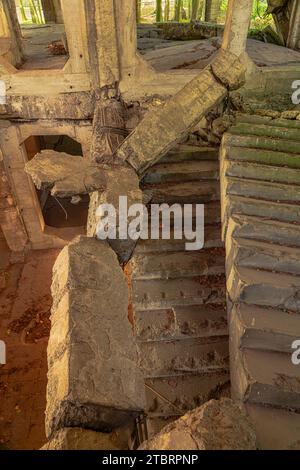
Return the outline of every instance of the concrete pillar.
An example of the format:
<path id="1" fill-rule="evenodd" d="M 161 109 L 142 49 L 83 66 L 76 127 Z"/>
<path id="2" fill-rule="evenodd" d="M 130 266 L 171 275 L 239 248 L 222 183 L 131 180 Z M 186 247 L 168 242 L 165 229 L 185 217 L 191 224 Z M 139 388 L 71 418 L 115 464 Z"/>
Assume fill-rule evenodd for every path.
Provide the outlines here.
<path id="1" fill-rule="evenodd" d="M 21 31 L 18 20 L 17 15 L 15 2 L 12 0 L 0 0 L 0 38 L 9 38 L 11 42 L 10 44 L 9 51 L 5 55 L 5 59 L 9 61 L 13 66 L 17 66 L 21 64 L 23 60 L 23 55 L 22 40 Z"/>
<path id="2" fill-rule="evenodd" d="M 300 49 L 300 0 L 294 0 L 292 8 L 291 16 L 290 21 L 289 36 L 288 34 L 287 47 L 288 47 L 292 49 Z"/>
<path id="3" fill-rule="evenodd" d="M 222 48 L 227 49 L 232 53 L 239 57 L 244 54 L 246 47 L 247 37 L 250 24 L 253 0 L 229 0 L 223 41 Z"/>

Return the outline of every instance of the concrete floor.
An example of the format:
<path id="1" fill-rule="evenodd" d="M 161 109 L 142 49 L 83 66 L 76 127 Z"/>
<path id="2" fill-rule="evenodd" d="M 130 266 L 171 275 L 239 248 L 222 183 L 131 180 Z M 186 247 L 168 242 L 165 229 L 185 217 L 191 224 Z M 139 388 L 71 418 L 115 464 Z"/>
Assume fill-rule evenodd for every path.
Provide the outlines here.
<path id="1" fill-rule="evenodd" d="M 211 59 L 212 54 L 216 51 L 220 42 L 220 38 L 214 38 L 205 40 L 193 41 L 179 41 L 165 40 L 158 37 L 149 38 L 138 37 L 138 46 L 139 52 L 143 54 L 144 58 L 158 71 L 164 71 L 176 68 L 188 68 L 201 69 L 206 66 Z M 68 59 L 67 55 L 62 55 L 56 56 L 51 54 L 47 46 L 52 42 L 61 40 L 64 33 L 64 25 L 49 24 L 38 27 L 23 27 L 24 47 L 27 59 L 21 68 L 22 70 L 45 69 L 59 69 L 63 68 Z M 252 39 L 248 39 L 247 50 L 250 56 L 256 64 L 260 67 L 284 65 L 300 65 L 300 52 L 294 51 L 277 45 L 265 43 Z"/>
<path id="2" fill-rule="evenodd" d="M 47 366 L 46 351 L 50 325 L 49 317 L 52 301 L 50 292 L 51 274 L 53 264 L 58 254 L 57 250 L 29 252 L 25 257 L 10 254 L 2 238 L 0 244 L 0 339 L 6 342 L 7 350 L 7 364 L 0 367 L 0 449 L 38 449 L 46 442 L 44 427 L 44 415 L 46 400 Z"/>
<path id="3" fill-rule="evenodd" d="M 156 70 L 161 72 L 173 69 L 203 69 L 211 60 L 214 53 L 216 53 L 221 43 L 220 37 L 211 39 L 195 41 L 185 41 L 180 43 L 169 40 L 169 48 L 163 43 L 164 50 L 159 48 L 159 42 L 154 48 L 153 46 L 143 50 L 143 56 Z M 289 66 L 300 65 L 300 52 L 296 51 L 272 44 L 268 44 L 252 39 L 248 39 L 247 44 L 247 52 L 254 62 L 258 67 Z M 152 45 L 149 42 L 148 46 Z"/>
<path id="4" fill-rule="evenodd" d="M 64 25 L 60 24 L 52 24 L 50 25 L 44 25 L 39 27 L 35 26 L 28 27 L 22 27 L 23 38 L 24 38 L 23 42 L 26 59 L 25 63 L 21 67 L 22 70 L 53 69 L 62 69 L 69 58 L 67 55 L 60 55 L 56 56 L 51 54 L 47 46 L 54 41 L 60 41 L 64 33 Z"/>

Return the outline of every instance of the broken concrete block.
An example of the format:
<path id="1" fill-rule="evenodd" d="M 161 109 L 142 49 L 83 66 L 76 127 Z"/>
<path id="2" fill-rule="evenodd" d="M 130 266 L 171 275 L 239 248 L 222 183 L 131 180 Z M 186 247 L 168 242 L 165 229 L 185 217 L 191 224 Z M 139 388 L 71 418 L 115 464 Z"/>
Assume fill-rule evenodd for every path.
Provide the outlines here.
<path id="1" fill-rule="evenodd" d="M 87 194 L 97 190 L 104 190 L 106 186 L 105 170 L 109 167 L 89 163 L 91 162 L 79 156 L 75 156 L 64 153 L 51 150 L 44 150 L 27 163 L 25 167 L 26 172 L 31 176 L 37 188 L 40 189 L 51 190 L 52 195 L 58 197 L 68 197 L 80 194 Z"/>
<path id="2" fill-rule="evenodd" d="M 211 64 L 181 90 L 163 105 L 148 112 L 145 117 L 131 134 L 118 149 L 117 154 L 121 159 L 127 161 L 139 174 L 143 174 L 146 170 L 167 153 L 177 142 L 182 140 L 199 122 L 205 115 L 225 98 L 228 92 L 227 86 L 236 86 L 244 72 L 237 57 L 221 49 L 212 63 L 215 71 L 214 75 Z M 229 76 L 229 81 L 225 86 L 216 75 Z"/>
<path id="3" fill-rule="evenodd" d="M 256 450 L 256 435 L 252 424 L 242 407 L 226 397 L 219 401 L 212 400 L 167 426 L 156 436 L 142 445 L 138 450 L 246 450 Z"/>
<path id="4" fill-rule="evenodd" d="M 108 434 L 97 432 L 81 428 L 65 428 L 55 433 L 51 439 L 41 450 L 52 451 L 63 451 L 67 450 L 72 451 L 89 450 L 128 450 L 127 439 L 126 430 Z"/>
<path id="5" fill-rule="evenodd" d="M 84 237 L 78 237 L 61 252 L 54 266 L 52 292 L 53 297 L 52 324 L 48 349 L 48 362 L 49 368 L 47 394 L 46 427 L 47 436 L 51 437 L 54 432 L 66 427 L 82 427 L 104 432 L 110 432 L 132 420 L 144 410 L 144 383 L 139 367 L 138 355 L 131 326 L 128 319 L 128 287 L 117 257 L 107 243 Z"/>
<path id="6" fill-rule="evenodd" d="M 101 192 L 95 192 L 91 194 L 87 228 L 87 235 L 93 237 L 97 235 L 97 226 L 100 219 L 96 214 L 98 207 L 102 204 L 111 204 L 115 208 L 117 217 L 116 222 L 116 227 L 117 239 L 113 240 L 109 239 L 108 241 L 113 250 L 117 253 L 120 262 L 125 263 L 129 260 L 137 243 L 137 240 L 133 240 L 128 237 L 126 240 L 120 240 L 118 236 L 119 232 L 119 209 L 120 197 L 127 197 L 127 206 L 128 208 L 134 204 L 139 204 L 143 203 L 143 194 L 139 186 L 139 179 L 135 171 L 130 166 L 124 165 L 116 165 L 107 171 L 107 186 L 105 191 Z M 130 223 L 130 218 L 128 218 L 128 222 Z"/>

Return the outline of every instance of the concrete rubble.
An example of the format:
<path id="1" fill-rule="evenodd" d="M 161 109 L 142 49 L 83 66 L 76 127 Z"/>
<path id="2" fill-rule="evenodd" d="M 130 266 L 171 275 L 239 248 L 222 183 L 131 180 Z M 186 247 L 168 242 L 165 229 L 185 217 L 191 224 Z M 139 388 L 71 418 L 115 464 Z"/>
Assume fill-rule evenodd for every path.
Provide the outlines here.
<path id="1" fill-rule="evenodd" d="M 225 398 L 218 401 L 212 400 L 167 426 L 156 436 L 143 444 L 138 450 L 193 450 L 197 451 L 204 450 L 256 450 L 256 437 L 253 425 L 242 408 L 231 400 Z"/>

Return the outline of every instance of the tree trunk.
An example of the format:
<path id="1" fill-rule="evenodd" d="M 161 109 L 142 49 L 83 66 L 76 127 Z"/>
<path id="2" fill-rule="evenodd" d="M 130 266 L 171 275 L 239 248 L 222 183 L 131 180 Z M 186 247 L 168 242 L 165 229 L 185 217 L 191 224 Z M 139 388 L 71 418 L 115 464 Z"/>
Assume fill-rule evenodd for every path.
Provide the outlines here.
<path id="1" fill-rule="evenodd" d="M 213 23 L 217 23 L 219 15 L 220 15 L 221 4 L 221 0 L 206 0 L 205 13 L 205 21 Z"/>
<path id="2" fill-rule="evenodd" d="M 141 0 L 136 0 L 136 18 L 137 24 L 141 23 L 141 15 L 142 5 Z"/>
<path id="3" fill-rule="evenodd" d="M 156 22 L 159 23 L 163 21 L 162 4 L 162 0 L 156 0 Z"/>
<path id="4" fill-rule="evenodd" d="M 42 0 L 42 7 L 44 15 L 45 21 L 47 23 L 52 22 L 56 22 L 56 17 L 54 5 L 52 0 Z"/>
<path id="5" fill-rule="evenodd" d="M 165 3 L 164 16 L 164 20 L 165 22 L 169 21 L 170 17 L 170 0 L 166 0 Z"/>
<path id="6" fill-rule="evenodd" d="M 20 11 L 23 24 L 24 23 L 28 22 L 27 21 L 26 13 L 25 10 L 23 2 L 23 0 L 20 0 Z"/>
<path id="7" fill-rule="evenodd" d="M 292 7 L 291 14 L 290 18 L 289 31 L 287 42 L 287 47 L 291 48 L 292 49 L 300 49 L 300 1 L 298 0 L 294 0 Z"/>
<path id="8" fill-rule="evenodd" d="M 191 19 L 191 21 L 195 21 L 201 19 L 203 10 L 204 0 L 192 0 Z"/>
<path id="9" fill-rule="evenodd" d="M 175 0 L 175 21 L 179 22 L 181 20 L 182 16 L 182 0 Z"/>

